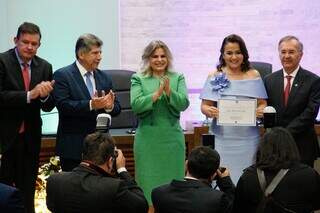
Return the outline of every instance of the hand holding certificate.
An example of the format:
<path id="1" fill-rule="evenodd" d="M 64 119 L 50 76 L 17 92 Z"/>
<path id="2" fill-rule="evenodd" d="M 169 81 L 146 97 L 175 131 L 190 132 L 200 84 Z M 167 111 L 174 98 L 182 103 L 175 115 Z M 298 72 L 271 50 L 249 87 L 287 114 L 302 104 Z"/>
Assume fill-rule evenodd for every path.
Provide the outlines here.
<path id="1" fill-rule="evenodd" d="M 220 99 L 219 98 L 218 103 L 219 114 L 217 122 L 218 125 L 227 126 L 256 126 L 256 114 L 257 100 L 255 99 L 242 99 L 238 100 L 228 99 Z"/>

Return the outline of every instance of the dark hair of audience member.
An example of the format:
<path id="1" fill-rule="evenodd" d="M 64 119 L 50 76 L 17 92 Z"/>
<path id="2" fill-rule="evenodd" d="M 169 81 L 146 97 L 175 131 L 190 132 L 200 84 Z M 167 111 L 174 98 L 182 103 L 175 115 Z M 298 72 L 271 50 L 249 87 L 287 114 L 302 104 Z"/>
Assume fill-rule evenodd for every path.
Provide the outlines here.
<path id="1" fill-rule="evenodd" d="M 299 152 L 295 143 L 294 139 L 288 130 L 284 128 L 280 127 L 276 127 L 267 132 L 266 132 L 262 138 L 257 151 L 256 156 L 256 166 L 263 170 L 274 170 L 276 171 L 281 169 L 285 169 L 289 168 L 300 161 L 300 157 Z"/>
<path id="2" fill-rule="evenodd" d="M 229 43 L 238 43 L 240 48 L 241 53 L 243 56 L 243 62 L 241 65 L 241 71 L 244 72 L 248 71 L 251 68 L 249 60 L 249 56 L 248 51 L 246 47 L 246 45 L 244 41 L 240 36 L 235 34 L 228 35 L 230 36 L 225 37 L 222 43 L 220 50 L 219 64 L 217 65 L 217 69 L 218 71 L 222 71 L 222 67 L 226 66 L 226 63 L 223 57 L 225 49 L 225 46 Z"/>
<path id="3" fill-rule="evenodd" d="M 188 157 L 188 161 L 187 165 L 189 173 L 194 177 L 200 179 L 207 179 L 216 172 L 216 171 L 219 167 L 220 163 L 220 157 L 217 151 L 214 150 L 208 147 L 198 147 L 194 149 L 193 149 L 189 155 Z"/>
<path id="4" fill-rule="evenodd" d="M 25 22 L 21 24 L 18 29 L 16 37 L 19 39 L 20 35 L 27 33 L 30 34 L 38 34 L 40 37 L 41 40 L 41 35 L 40 28 L 36 25 L 32 23 L 26 22 Z"/>
<path id="5" fill-rule="evenodd" d="M 105 161 L 109 159 L 110 157 L 114 157 L 115 155 L 115 148 L 114 139 L 108 134 L 104 134 L 97 132 L 92 134 L 87 135 L 85 139 L 84 138 L 83 156 L 83 160 L 87 160 L 91 161 L 95 164 L 97 165 L 101 165 L 105 163 Z"/>

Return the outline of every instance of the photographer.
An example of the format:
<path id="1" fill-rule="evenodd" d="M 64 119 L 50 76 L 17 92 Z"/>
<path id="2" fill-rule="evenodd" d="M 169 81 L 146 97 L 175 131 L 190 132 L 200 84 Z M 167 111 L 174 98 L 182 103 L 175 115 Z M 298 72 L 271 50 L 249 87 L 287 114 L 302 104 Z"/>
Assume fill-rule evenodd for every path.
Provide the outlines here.
<path id="1" fill-rule="evenodd" d="M 137 185 L 133 178 L 129 174 L 125 168 L 125 159 L 121 150 L 115 148 L 114 141 L 111 136 L 100 133 L 88 134 L 84 141 L 83 154 L 83 160 L 78 167 L 69 172 L 56 173 L 50 176 L 47 181 L 47 196 L 46 200 L 48 209 L 55 213 L 60 212 L 122 212 L 143 213 L 148 211 L 148 205 L 142 191 Z"/>
<path id="2" fill-rule="evenodd" d="M 208 147 L 198 147 L 191 151 L 186 162 L 186 177 L 182 180 L 174 180 L 169 184 L 155 188 L 152 192 L 152 199 L 155 210 L 158 213 L 164 213 L 183 212 L 196 213 L 200 212 L 205 213 L 209 212 L 212 213 L 222 213 L 231 212 L 234 198 L 235 187 L 232 183 L 228 169 L 225 169 L 222 174 L 219 169 L 220 159 L 218 152 Z M 214 179 L 217 179 L 217 184 L 221 191 L 212 188 L 211 184 Z"/>

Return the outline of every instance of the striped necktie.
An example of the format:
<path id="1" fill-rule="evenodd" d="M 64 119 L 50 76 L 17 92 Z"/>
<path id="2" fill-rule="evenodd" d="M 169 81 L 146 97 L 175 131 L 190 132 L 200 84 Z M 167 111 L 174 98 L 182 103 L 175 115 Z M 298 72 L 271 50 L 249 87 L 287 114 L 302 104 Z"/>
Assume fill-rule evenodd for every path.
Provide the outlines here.
<path id="1" fill-rule="evenodd" d="M 93 90 L 93 86 L 92 82 L 90 78 L 92 74 L 92 73 L 88 71 L 85 75 L 86 79 L 86 85 L 88 90 L 91 97 L 93 97 L 94 92 Z"/>

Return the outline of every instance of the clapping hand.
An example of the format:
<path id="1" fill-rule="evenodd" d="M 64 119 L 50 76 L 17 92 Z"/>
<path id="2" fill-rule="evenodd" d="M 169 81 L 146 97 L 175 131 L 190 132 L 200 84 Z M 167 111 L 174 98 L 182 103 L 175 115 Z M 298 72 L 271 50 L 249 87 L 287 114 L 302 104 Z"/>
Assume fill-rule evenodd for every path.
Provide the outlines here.
<path id="1" fill-rule="evenodd" d="M 170 96 L 170 91 L 171 93 L 170 86 L 170 78 L 169 80 L 168 76 L 164 76 L 160 79 L 162 80 L 163 87 L 164 85 L 164 90 L 167 96 Z"/>
<path id="2" fill-rule="evenodd" d="M 105 109 L 113 109 L 115 97 L 115 95 L 111 89 L 108 94 L 104 97 L 106 97 L 106 104 Z"/>
<path id="3" fill-rule="evenodd" d="M 91 104 L 93 109 L 112 109 L 113 107 L 115 96 L 115 95 L 111 89 L 107 95 L 105 95 L 105 91 L 102 90 L 99 98 L 97 92 L 95 92 L 94 96 L 91 101 L 92 101 Z"/>
<path id="4" fill-rule="evenodd" d="M 164 84 L 160 82 L 159 88 L 154 92 L 152 98 L 153 102 L 156 102 L 163 93 L 164 89 Z"/>
<path id="5" fill-rule="evenodd" d="M 53 89 L 53 88 L 55 81 L 53 80 L 51 81 L 43 81 L 35 86 L 30 92 L 30 99 L 34 99 L 39 98 L 37 97 L 43 98 L 47 97 Z"/>

